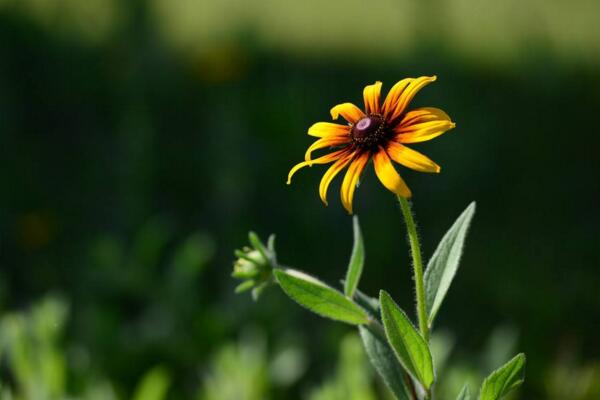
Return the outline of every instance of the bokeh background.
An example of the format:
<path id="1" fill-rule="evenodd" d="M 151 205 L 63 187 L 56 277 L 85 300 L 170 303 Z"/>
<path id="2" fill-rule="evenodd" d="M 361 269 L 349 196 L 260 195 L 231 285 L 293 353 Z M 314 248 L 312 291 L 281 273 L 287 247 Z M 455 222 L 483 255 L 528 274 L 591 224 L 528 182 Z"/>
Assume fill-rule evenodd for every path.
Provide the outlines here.
<path id="1" fill-rule="evenodd" d="M 245 245 L 250 228 L 264 237 L 276 232 L 279 260 L 335 283 L 344 273 L 352 242 L 351 221 L 337 199 L 338 181 L 330 191 L 330 206 L 323 207 L 316 192 L 323 167 L 299 172 L 292 186 L 285 186 L 287 171 L 300 159 L 311 140 L 304 132 L 315 121 L 328 120 L 330 106 L 345 101 L 361 102 L 362 86 L 382 79 L 386 90 L 403 77 L 437 74 L 439 81 L 420 92 L 414 104 L 444 108 L 458 124 L 454 131 L 417 147 L 444 167 L 436 176 L 401 171 L 412 189 L 426 257 L 431 255 L 443 233 L 472 199 L 479 203 L 460 271 L 442 309 L 435 340 L 442 368 L 440 398 L 453 398 L 465 379 L 476 389 L 482 376 L 520 350 L 528 355 L 527 380 L 515 399 L 600 399 L 600 312 L 598 111 L 600 107 L 600 4 L 595 0 L 553 1 L 385 0 L 279 1 L 271 0 L 0 0 L 0 395 L 28 399 L 78 398 L 252 400 L 275 399 L 345 400 L 386 399 L 387 394 L 366 362 L 353 330 L 304 312 L 273 287 L 254 304 L 248 295 L 233 295 L 236 283 L 230 276 L 234 249 Z M 355 198 L 367 246 L 367 263 L 361 289 L 372 294 L 385 287 L 406 310 L 411 310 L 411 277 L 401 217 L 393 197 L 381 187 L 369 169 Z"/>

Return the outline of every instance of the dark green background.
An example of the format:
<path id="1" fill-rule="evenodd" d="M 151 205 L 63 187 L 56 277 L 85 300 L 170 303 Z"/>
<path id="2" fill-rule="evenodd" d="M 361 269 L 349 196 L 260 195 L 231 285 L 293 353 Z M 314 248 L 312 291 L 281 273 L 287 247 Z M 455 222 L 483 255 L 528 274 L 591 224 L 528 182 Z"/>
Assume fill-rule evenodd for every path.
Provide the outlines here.
<path id="1" fill-rule="evenodd" d="M 512 325 L 519 332 L 518 350 L 528 354 L 527 380 L 521 398 L 547 398 L 548 371 L 566 357 L 576 365 L 594 364 L 600 357 L 597 339 L 600 326 L 598 204 L 600 76 L 596 42 L 581 36 L 575 55 L 553 45 L 552 37 L 508 36 L 509 56 L 497 50 L 482 30 L 479 47 L 450 40 L 435 25 L 415 24 L 410 48 L 388 48 L 376 38 L 385 28 L 368 25 L 355 28 L 373 31 L 373 39 L 330 50 L 309 38 L 284 49 L 263 44 L 251 27 L 232 25 L 231 33 L 212 41 L 208 34 L 193 47 L 180 47 L 164 39 L 155 9 L 140 2 L 123 2 L 120 22 L 108 33 L 90 39 L 55 14 L 51 23 L 41 23 L 25 8 L 9 2 L 0 7 L 0 299 L 3 311 L 24 309 L 49 292 L 59 292 L 72 306 L 65 339 L 89 350 L 91 370 L 106 376 L 126 393 L 148 367 L 161 363 L 175 373 L 173 395 L 189 397 L 200 383 L 199 375 L 221 344 L 236 339 L 242 327 L 252 323 L 266 330 L 269 340 L 292 331 L 307 348 L 310 370 L 280 398 L 298 398 L 307 384 L 321 380 L 336 358 L 338 338 L 350 329 L 310 315 L 273 289 L 256 303 L 231 293 L 236 283 L 230 277 L 233 248 L 244 246 L 249 228 L 264 236 L 277 232 L 279 260 L 335 283 L 343 274 L 351 247 L 351 221 L 338 201 L 339 178 L 330 189 L 330 207 L 323 207 L 316 191 L 324 168 L 318 166 L 298 172 L 291 187 L 284 184 L 289 168 L 301 159 L 312 139 L 304 133 L 313 122 L 329 119 L 329 107 L 343 101 L 362 102 L 362 86 L 382 79 L 385 91 L 403 77 L 437 74 L 439 80 L 419 93 L 414 105 L 442 107 L 457 123 L 456 129 L 431 142 L 413 146 L 443 166 L 441 175 L 427 175 L 400 170 L 412 190 L 426 258 L 457 215 L 474 199 L 478 207 L 459 274 L 440 313 L 438 326 L 455 333 L 458 359 L 473 359 L 495 326 Z M 353 204 L 361 219 L 368 254 L 362 288 L 372 294 L 385 287 L 405 309 L 411 310 L 411 279 L 405 235 L 397 204 L 368 167 Z M 196 231 L 209 259 L 202 271 L 167 282 L 173 248 Z M 563 34 L 532 7 L 524 25 L 548 24 L 559 39 Z M 306 31 L 327 29 L 306 22 Z M 510 20 L 497 23 L 510 34 Z M 159 317 L 146 319 L 150 307 Z"/>

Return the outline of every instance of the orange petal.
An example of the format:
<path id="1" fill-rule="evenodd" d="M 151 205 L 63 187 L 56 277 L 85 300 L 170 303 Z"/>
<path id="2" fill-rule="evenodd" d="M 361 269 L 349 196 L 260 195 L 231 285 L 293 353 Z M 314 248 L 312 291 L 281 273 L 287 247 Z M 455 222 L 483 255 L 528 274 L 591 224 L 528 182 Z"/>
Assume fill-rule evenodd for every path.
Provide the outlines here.
<path id="1" fill-rule="evenodd" d="M 308 130 L 308 135 L 317 137 L 338 136 L 349 135 L 351 128 L 347 125 L 343 125 L 327 122 L 317 122 L 311 126 Z"/>
<path id="2" fill-rule="evenodd" d="M 355 153 L 349 153 L 348 155 L 341 158 L 336 161 L 326 172 L 323 176 L 320 183 L 319 190 L 320 197 L 324 204 L 327 205 L 327 191 L 329 186 L 331 182 L 340 171 L 348 165 Z"/>
<path id="3" fill-rule="evenodd" d="M 390 142 L 387 149 L 387 153 L 392 160 L 407 167 L 420 172 L 437 173 L 442 169 L 433 161 L 424 155 L 401 144 L 394 142 Z"/>
<path id="4" fill-rule="evenodd" d="M 406 198 L 411 198 L 411 192 L 403 180 L 394 168 L 390 159 L 385 150 L 381 146 L 373 157 L 374 166 L 376 174 L 380 181 L 387 189 L 400 196 Z"/>
<path id="5" fill-rule="evenodd" d="M 450 117 L 442 110 L 437 108 L 429 107 L 421 107 L 423 108 L 418 108 L 408 111 L 399 123 L 395 129 L 398 129 L 409 126 L 426 122 L 439 121 L 451 121 Z"/>
<path id="6" fill-rule="evenodd" d="M 406 128 L 402 128 L 399 133 L 395 136 L 395 140 L 401 143 L 415 143 L 427 141 L 439 136 L 455 127 L 455 123 L 448 121 L 433 121 L 414 125 Z"/>
<path id="7" fill-rule="evenodd" d="M 289 173 L 287 182 L 288 186 L 291 182 L 292 176 L 300 169 L 306 166 L 311 166 L 314 164 L 323 164 L 331 162 L 336 160 L 349 151 L 346 149 L 342 149 L 337 151 L 336 151 L 318 158 L 310 161 L 306 161 L 299 163 L 292 168 Z"/>
<path id="8" fill-rule="evenodd" d="M 373 84 L 365 87 L 363 93 L 365 107 L 365 111 L 368 115 L 373 113 L 378 114 L 380 113 L 380 96 L 382 83 L 379 81 L 377 81 Z"/>
<path id="9" fill-rule="evenodd" d="M 394 110 L 397 104 L 399 98 L 406 88 L 415 78 L 405 78 L 396 83 L 390 90 L 387 95 L 383 104 L 382 109 L 382 113 L 386 120 L 390 120 L 388 118 Z"/>
<path id="10" fill-rule="evenodd" d="M 455 127 L 455 124 L 451 121 L 449 116 L 442 110 L 435 108 L 418 108 L 407 112 L 404 117 L 394 129 L 397 134 L 395 140 L 401 143 L 413 143 L 426 141 L 434 138 Z"/>
<path id="11" fill-rule="evenodd" d="M 341 200 L 344 207 L 351 215 L 352 213 L 352 206 L 354 194 L 358 181 L 362 172 L 363 171 L 370 156 L 370 152 L 364 152 L 363 154 L 359 155 L 353 160 L 348 169 L 343 180 L 340 192 L 341 196 Z"/>
<path id="12" fill-rule="evenodd" d="M 362 118 L 366 116 L 365 115 L 362 110 L 361 110 L 355 105 L 351 103 L 345 103 L 334 106 L 330 111 L 333 120 L 337 120 L 340 115 L 350 123 L 354 124 Z"/>
<path id="13" fill-rule="evenodd" d="M 390 104 L 390 108 L 391 107 L 386 115 L 386 119 L 389 121 L 393 121 L 401 115 L 417 93 L 425 86 L 430 83 L 435 81 L 437 79 L 436 75 L 431 77 L 422 77 L 411 80 L 405 87 L 397 96 L 397 100 L 395 104 Z"/>
<path id="14" fill-rule="evenodd" d="M 328 147 L 337 146 L 345 144 L 350 142 L 350 136 L 331 136 L 329 137 L 322 138 L 314 142 L 307 150 L 305 154 L 305 161 L 310 161 L 312 152 L 316 150 Z"/>

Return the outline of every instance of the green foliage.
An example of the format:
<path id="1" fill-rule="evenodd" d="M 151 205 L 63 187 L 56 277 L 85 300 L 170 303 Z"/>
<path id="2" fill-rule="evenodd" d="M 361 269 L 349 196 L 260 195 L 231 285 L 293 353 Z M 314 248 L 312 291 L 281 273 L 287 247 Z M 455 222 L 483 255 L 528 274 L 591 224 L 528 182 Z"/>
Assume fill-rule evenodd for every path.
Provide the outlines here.
<path id="1" fill-rule="evenodd" d="M 485 379 L 482 385 L 479 400 L 496 400 L 500 399 L 513 389 L 521 385 L 524 380 L 524 370 L 526 359 L 524 354 L 519 354 L 504 365 L 496 370 Z"/>
<path id="2" fill-rule="evenodd" d="M 443 237 L 428 264 L 424 277 L 426 299 L 426 303 L 428 314 L 428 324 L 431 326 L 457 271 L 462 253 L 467 232 L 471 221 L 475 212 L 475 202 L 472 202 L 458 218 L 452 226 Z"/>
<path id="3" fill-rule="evenodd" d="M 72 372 L 72 367 L 68 365 L 67 347 L 63 345 L 63 332 L 69 313 L 69 308 L 63 299 L 53 296 L 49 296 L 35 305 L 28 311 L 9 314 L 0 319 L 0 354 L 5 357 L 7 380 L 12 385 L 1 385 L 0 399 L 34 400 L 39 399 L 70 400 L 117 400 L 118 397 L 112 384 L 93 375 L 87 376 L 78 384 L 80 388 L 79 393 L 72 393 L 68 389 L 73 386 L 75 376 Z M 163 367 L 156 367 L 147 372 L 138 384 L 133 397 L 134 400 L 160 400 L 165 399 L 170 380 L 169 376 Z"/>
<path id="4" fill-rule="evenodd" d="M 575 350 L 571 348 L 566 351 L 564 349 L 555 362 L 545 371 L 544 378 L 544 389 L 545 399 L 550 400 L 561 400 L 565 399 L 574 400 L 595 400 L 600 399 L 600 362 L 596 361 L 582 363 L 575 354 Z"/>
<path id="5" fill-rule="evenodd" d="M 462 389 L 457 398 L 457 400 L 469 400 L 471 399 L 471 395 L 469 385 L 467 384 L 465 384 Z"/>
<path id="6" fill-rule="evenodd" d="M 353 298 L 358 286 L 359 281 L 362 273 L 365 259 L 365 252 L 363 239 L 358 217 L 359 216 L 353 216 L 353 230 L 354 238 L 353 247 L 349 264 L 347 270 L 344 286 L 344 294 L 350 298 Z"/>
<path id="7" fill-rule="evenodd" d="M 143 376 L 136 389 L 133 396 L 133 400 L 162 400 L 166 398 L 171 379 L 167 370 L 163 366 L 158 366 L 151 369 Z"/>
<path id="8" fill-rule="evenodd" d="M 382 290 L 380 294 L 381 313 L 386 335 L 389 343 L 400 362 L 409 374 L 423 385 L 425 389 L 429 389 L 435 380 L 432 359 L 428 345 L 406 315 L 394 301 L 388 293 Z"/>
<path id="9" fill-rule="evenodd" d="M 360 341 L 355 334 L 348 334 L 342 340 L 340 344 L 340 351 L 336 369 L 332 377 L 321 385 L 318 389 L 312 390 L 306 400 L 374 400 L 378 399 L 371 385 L 371 375 Z"/>
<path id="10" fill-rule="evenodd" d="M 361 307 L 350 299 L 346 297 L 340 292 L 320 281 L 302 272 L 290 269 L 283 270 L 278 268 L 274 273 L 279 284 L 286 294 L 299 304 L 320 315 L 331 319 L 356 325 L 367 323 L 369 318 L 367 312 Z"/>
<path id="11" fill-rule="evenodd" d="M 197 398 L 201 400 L 263 400 L 269 397 L 270 388 L 269 375 L 269 361 L 264 337 L 255 331 L 245 332 L 239 343 L 226 344 L 216 352 L 209 370 L 205 374 L 202 387 Z"/>
<path id="12" fill-rule="evenodd" d="M 355 293 L 354 299 L 357 303 L 368 311 L 374 316 L 380 316 L 380 310 L 379 299 L 373 298 L 368 295 L 357 289 Z"/>
<path id="13" fill-rule="evenodd" d="M 56 347 L 62 335 L 68 312 L 68 306 L 58 298 L 49 297 L 33 307 L 28 313 L 18 313 L 5 315 L 0 321 L 0 354 L 6 355 L 10 373 L 16 385 L 15 392 L 19 396 L 27 399 L 50 398 L 59 398 L 65 393 L 66 381 L 66 363 L 65 354 Z"/>
<path id="14" fill-rule="evenodd" d="M 365 326 L 359 326 L 359 330 L 363 343 L 364 347 L 372 365 L 382 378 L 385 383 L 397 400 L 411 400 L 411 395 L 410 390 L 407 386 L 407 379 L 410 379 L 404 371 L 386 340 L 381 334 L 373 333 L 369 327 Z"/>

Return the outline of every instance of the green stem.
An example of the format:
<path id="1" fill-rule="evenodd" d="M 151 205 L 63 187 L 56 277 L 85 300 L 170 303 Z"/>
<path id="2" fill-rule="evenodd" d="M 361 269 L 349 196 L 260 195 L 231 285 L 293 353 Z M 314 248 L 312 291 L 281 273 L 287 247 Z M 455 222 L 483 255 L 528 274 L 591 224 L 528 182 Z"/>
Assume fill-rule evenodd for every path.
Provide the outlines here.
<path id="1" fill-rule="evenodd" d="M 416 291 L 416 304 L 419 327 L 421 334 L 427 343 L 429 340 L 429 329 L 427 321 L 427 316 L 425 298 L 423 272 L 423 267 L 420 246 L 416 226 L 409 201 L 401 196 L 397 196 L 404 217 L 407 229 L 413 263 L 414 276 Z"/>

